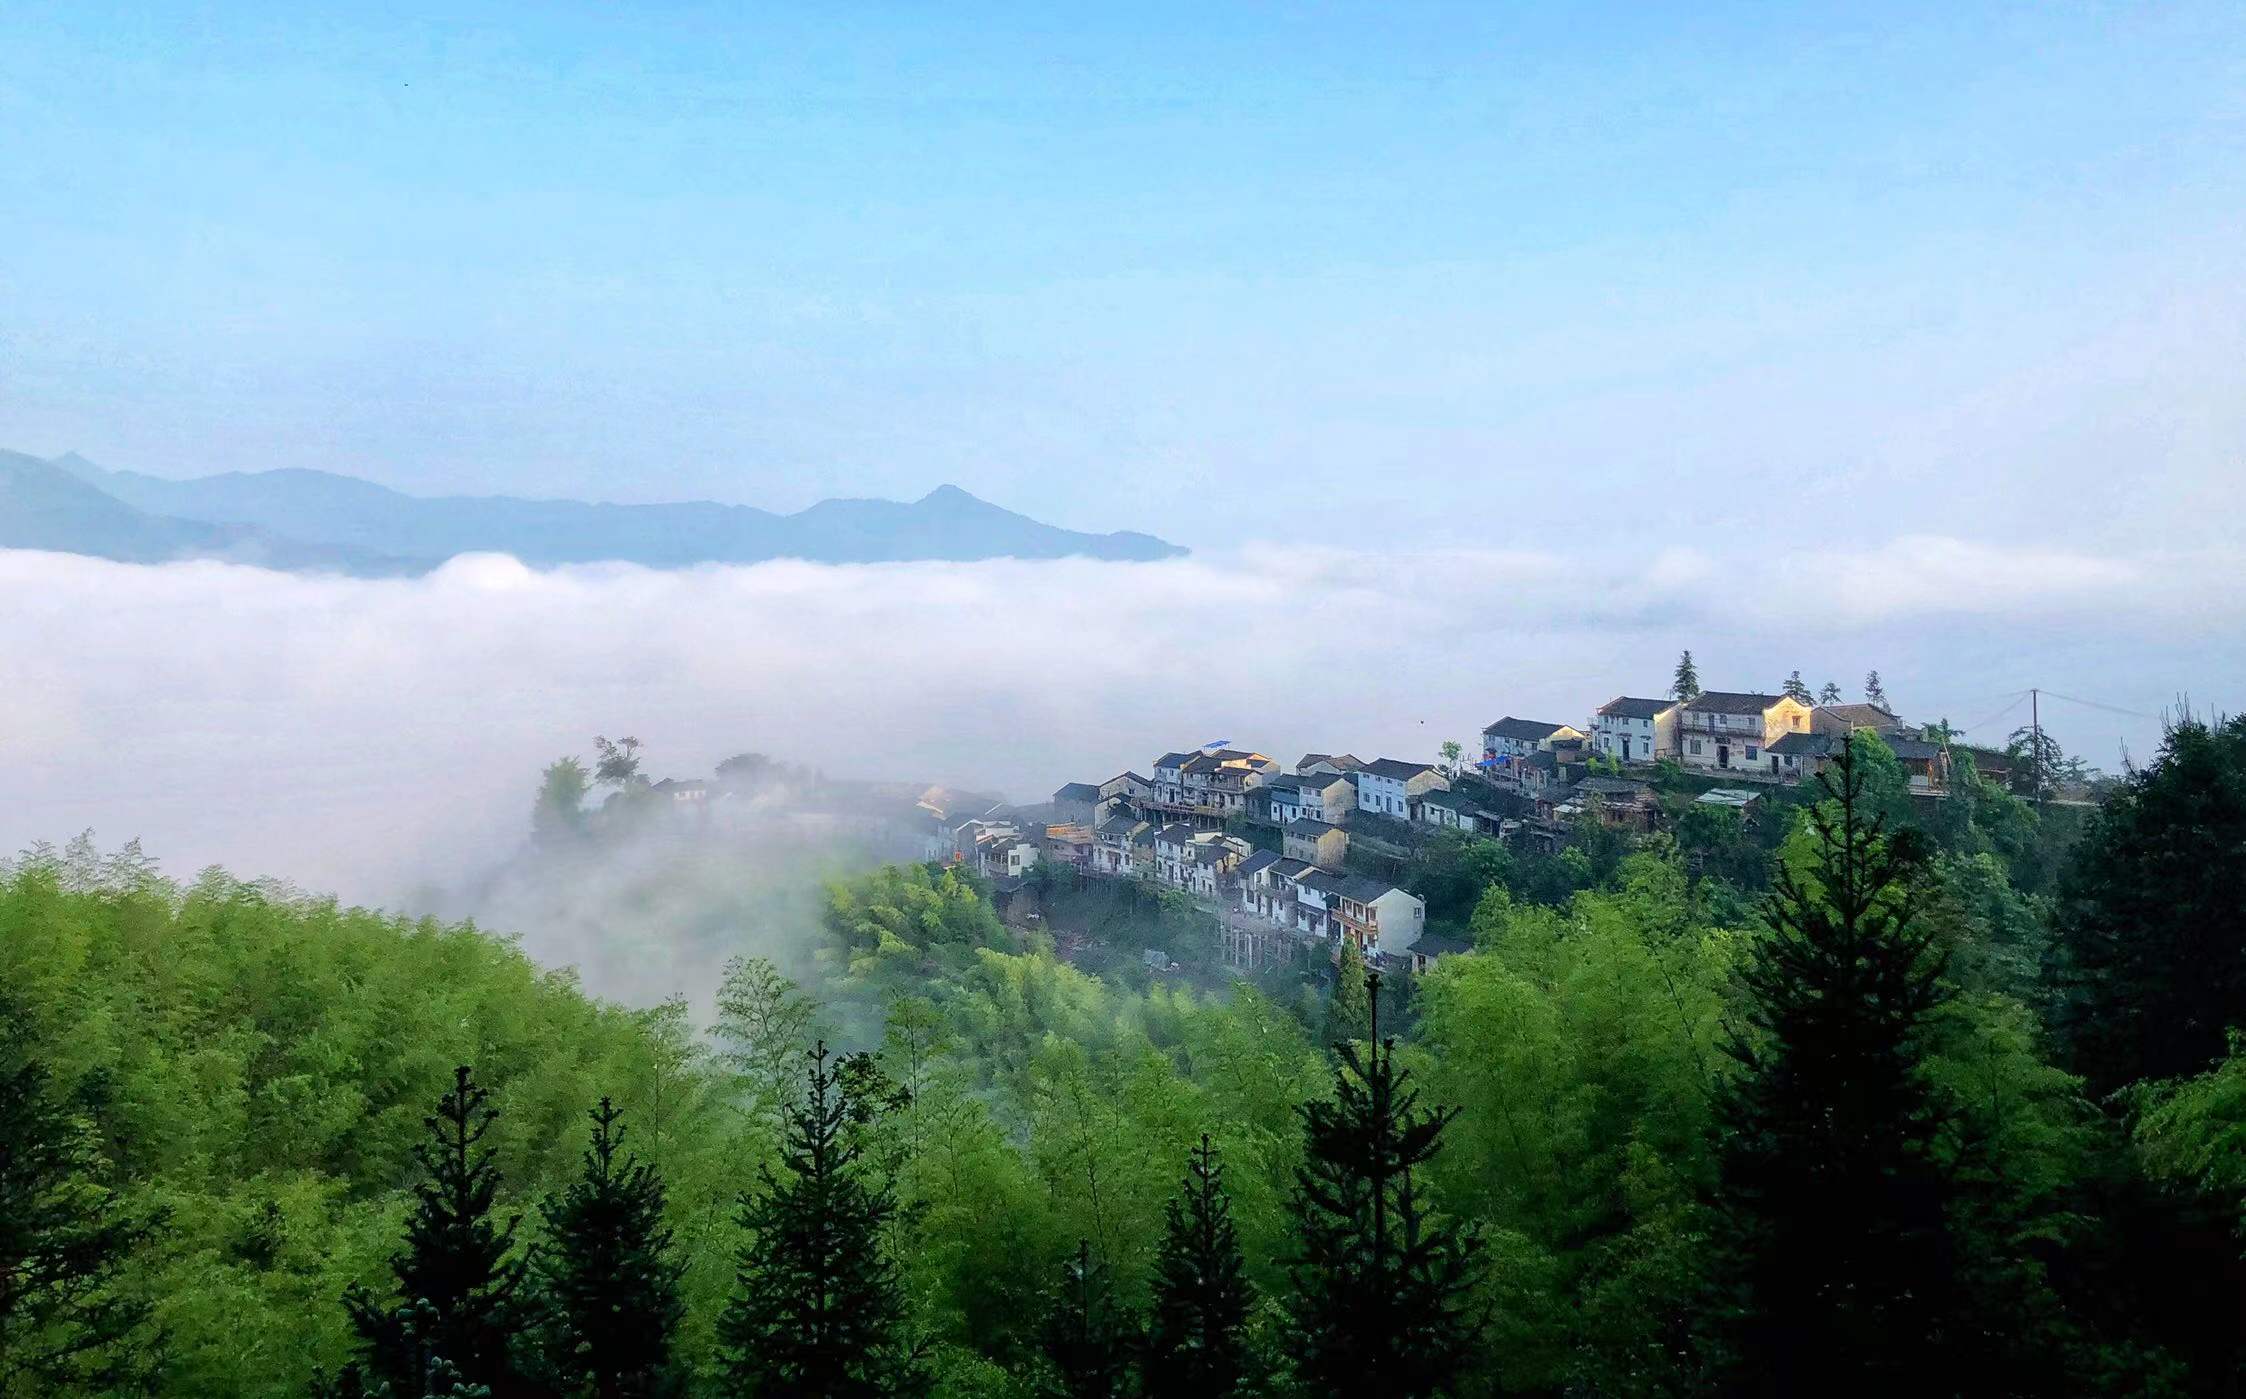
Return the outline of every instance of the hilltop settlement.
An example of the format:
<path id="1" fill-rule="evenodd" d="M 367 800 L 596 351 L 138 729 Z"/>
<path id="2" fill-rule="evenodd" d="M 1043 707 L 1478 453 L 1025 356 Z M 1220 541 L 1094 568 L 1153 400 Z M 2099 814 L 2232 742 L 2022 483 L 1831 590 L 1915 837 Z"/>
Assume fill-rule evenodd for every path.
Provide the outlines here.
<path id="1" fill-rule="evenodd" d="M 1442 762 L 1311 752 L 1288 766 L 1262 752 L 1221 742 L 1161 754 L 1147 770 L 1063 785 L 1045 805 L 968 810 L 934 788 L 926 796 L 928 858 L 969 867 L 992 882 L 1002 903 L 1034 885 L 1039 866 L 1061 865 L 1092 879 L 1148 880 L 1194 897 L 1215 915 L 1223 960 L 1238 971 L 1329 961 L 1349 942 L 1371 965 L 1416 972 L 1464 944 L 1430 929 L 1426 900 L 1399 883 L 1428 839 L 1485 840 L 1552 855 L 1591 830 L 1628 838 L 1656 833 L 1691 806 L 1722 809 L 1751 824 L 1764 803 L 1813 780 L 1852 734 L 1875 734 L 1900 767 L 1913 799 L 1943 800 L 1965 763 L 1983 780 L 2008 784 L 2020 762 L 2020 751 L 1967 747 L 1942 723 L 1923 727 L 1903 721 L 1883 700 L 1844 704 L 1829 686 L 1823 703 L 1793 682 L 1785 692 L 1701 691 L 1686 673 L 1682 697 L 1615 696 L 1578 724 L 1506 715 L 1483 728 L 1478 757 L 1448 744 Z"/>

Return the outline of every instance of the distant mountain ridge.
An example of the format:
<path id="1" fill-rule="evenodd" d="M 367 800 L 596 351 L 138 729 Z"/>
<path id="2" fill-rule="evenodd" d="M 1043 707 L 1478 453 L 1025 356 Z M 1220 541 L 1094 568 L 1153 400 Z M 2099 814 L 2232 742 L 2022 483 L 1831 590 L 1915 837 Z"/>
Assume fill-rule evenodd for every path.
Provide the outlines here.
<path id="1" fill-rule="evenodd" d="M 0 450 L 0 547 L 48 549 L 137 562 L 214 557 L 278 568 L 378 575 L 420 572 L 465 552 L 503 552 L 535 565 L 612 561 L 667 567 L 791 558 L 830 563 L 1084 557 L 1106 560 L 1154 560 L 1186 552 L 1168 542 L 1137 532 L 1087 533 L 1050 526 L 979 499 L 955 486 L 941 486 L 915 502 L 831 498 L 792 514 L 706 501 L 636 505 L 494 496 L 419 497 L 350 476 L 307 469 L 237 472 L 180 480 L 104 468 L 72 452 L 49 460 Z"/>

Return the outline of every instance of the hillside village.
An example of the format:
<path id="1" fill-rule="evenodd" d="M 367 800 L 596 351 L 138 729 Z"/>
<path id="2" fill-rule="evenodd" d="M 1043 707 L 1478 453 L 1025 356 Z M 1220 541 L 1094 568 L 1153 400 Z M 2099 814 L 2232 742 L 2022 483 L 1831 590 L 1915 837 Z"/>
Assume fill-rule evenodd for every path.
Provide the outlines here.
<path id="1" fill-rule="evenodd" d="M 1026 885 L 1039 864 L 1058 863 L 1095 879 L 1143 879 L 1190 894 L 1216 914 L 1223 960 L 1239 971 L 1331 959 L 1349 942 L 1373 965 L 1418 971 L 1464 944 L 1429 929 L 1425 900 L 1373 870 L 1401 871 L 1413 848 L 1441 832 L 1551 853 L 1564 848 L 1585 823 L 1638 836 L 1660 830 L 1669 817 L 1662 788 L 1751 819 L 1768 793 L 1812 781 L 1855 732 L 1875 733 L 1900 764 L 1914 798 L 1942 799 L 1962 761 L 1999 785 L 2011 781 L 2017 754 L 1959 743 L 1946 724 L 1911 725 L 1879 700 L 1845 704 L 1829 686 L 1822 704 L 1792 681 L 1786 692 L 1704 691 L 1688 682 L 1689 697 L 1615 696 L 1577 724 L 1506 715 L 1483 728 L 1478 756 L 1461 751 L 1439 763 L 1347 753 L 1305 753 L 1289 767 L 1265 753 L 1220 742 L 1161 754 L 1146 771 L 1063 785 L 1041 807 L 934 810 L 928 857 L 971 867 L 994 883 L 1003 899 Z"/>

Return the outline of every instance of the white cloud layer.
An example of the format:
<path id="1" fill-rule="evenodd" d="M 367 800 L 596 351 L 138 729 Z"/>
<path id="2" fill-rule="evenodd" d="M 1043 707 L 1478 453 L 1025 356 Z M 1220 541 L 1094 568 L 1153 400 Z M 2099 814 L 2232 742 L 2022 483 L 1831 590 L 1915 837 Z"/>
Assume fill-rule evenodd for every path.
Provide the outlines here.
<path id="1" fill-rule="evenodd" d="M 601 733 L 639 735 L 655 772 L 698 773 L 741 748 L 812 762 L 840 775 L 923 777 L 1035 796 L 1066 780 L 1103 777 L 1170 747 L 1224 737 L 1291 758 L 1308 747 L 1420 757 L 1506 713 L 1574 720 L 1617 692 L 1659 693 L 1679 647 L 1692 646 L 1712 688 L 1775 687 L 1792 668 L 1853 692 L 1873 666 L 1907 715 L 1976 723 L 2031 683 L 2149 714 L 2188 692 L 2198 704 L 2235 707 L 2246 682 L 2239 564 L 2233 557 L 2103 558 L 1913 534 L 1861 554 L 1778 547 L 1758 563 L 1584 551 L 1381 553 L 1271 547 L 1150 565 L 1009 562 L 833 567 L 786 563 L 666 572 L 611 565 L 536 572 L 504 557 L 465 557 L 424 578 L 378 581 L 284 575 L 210 562 L 144 567 L 30 552 L 0 552 L 0 847 L 92 829 L 106 845 L 137 836 L 177 874 L 211 861 L 373 901 L 464 883 L 521 842 L 538 768 Z M 2102 765 L 2151 747 L 2157 722 L 2046 706 L 2060 739 Z M 2015 713 L 1975 736 L 2001 740 Z"/>

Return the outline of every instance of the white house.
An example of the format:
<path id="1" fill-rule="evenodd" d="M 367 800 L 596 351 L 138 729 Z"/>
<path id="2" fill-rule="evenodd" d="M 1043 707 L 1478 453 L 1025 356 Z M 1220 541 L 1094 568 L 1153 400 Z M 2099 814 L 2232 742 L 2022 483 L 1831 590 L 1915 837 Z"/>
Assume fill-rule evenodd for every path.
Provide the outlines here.
<path id="1" fill-rule="evenodd" d="M 1812 707 L 1789 696 L 1739 692 L 1706 692 L 1680 705 L 1677 723 L 1680 762 L 1689 769 L 1759 775 L 1774 781 L 1784 777 L 1782 757 L 1767 750 L 1787 734 L 1811 732 Z"/>
<path id="2" fill-rule="evenodd" d="M 1674 753 L 1679 701 L 1619 696 L 1600 707 L 1592 721 L 1591 746 L 1595 753 L 1625 763 L 1643 763 Z"/>
<path id="3" fill-rule="evenodd" d="M 1471 813 L 1471 804 L 1462 796 L 1448 790 L 1429 790 L 1409 799 L 1410 819 L 1416 824 L 1471 833 L 1475 830 L 1475 821 Z"/>
<path id="4" fill-rule="evenodd" d="M 1425 908 L 1423 900 L 1381 880 L 1355 875 L 1342 881 L 1339 891 L 1338 911 L 1341 935 L 1355 941 L 1368 960 L 1383 955 L 1402 955 L 1410 950 L 1425 930 Z"/>
<path id="5" fill-rule="evenodd" d="M 1370 763 L 1357 773 L 1357 810 L 1409 820 L 1409 798 L 1433 790 L 1448 790 L 1450 780 L 1432 765 L 1384 758 Z"/>

